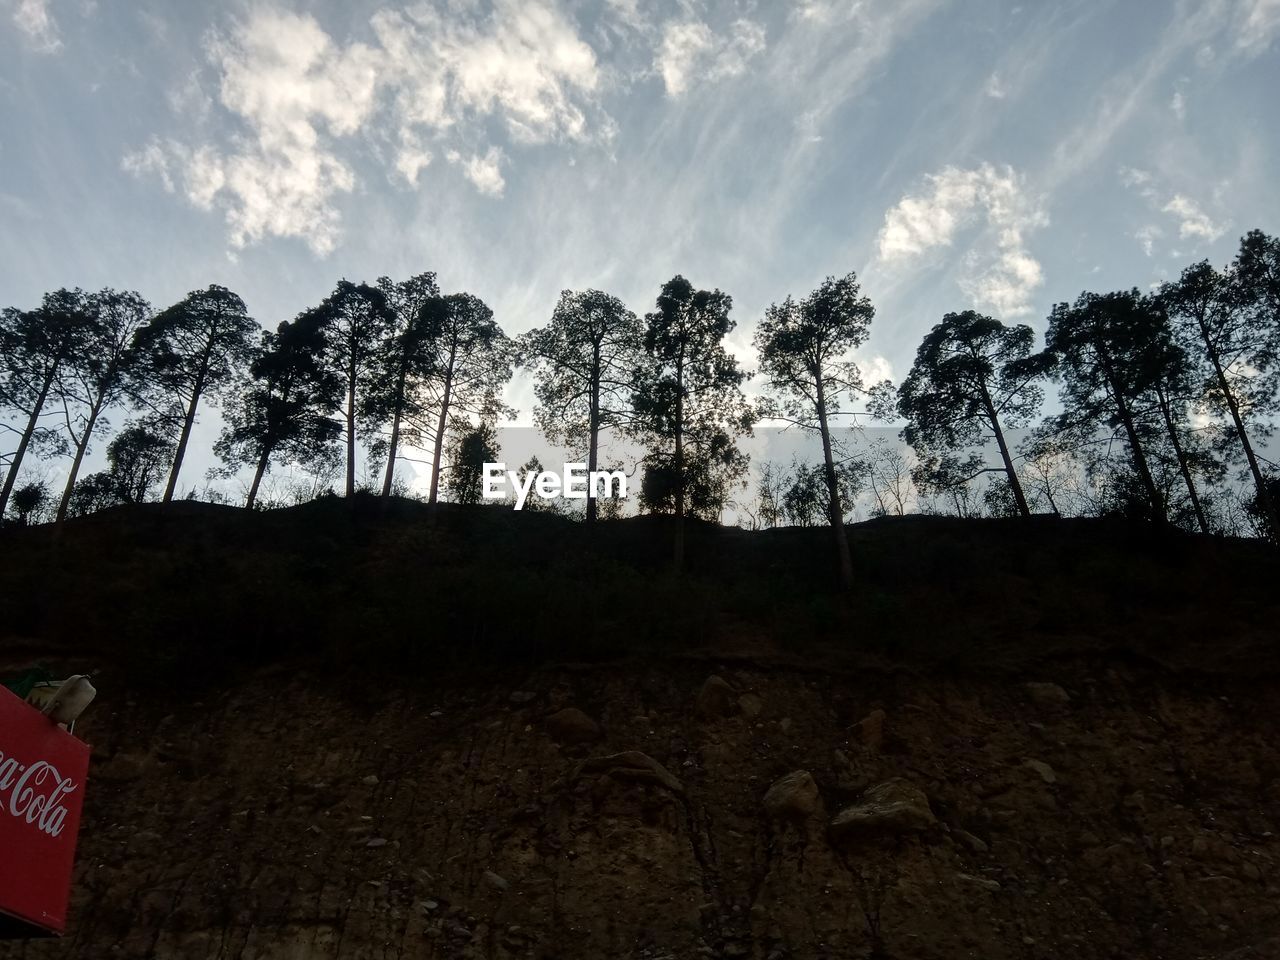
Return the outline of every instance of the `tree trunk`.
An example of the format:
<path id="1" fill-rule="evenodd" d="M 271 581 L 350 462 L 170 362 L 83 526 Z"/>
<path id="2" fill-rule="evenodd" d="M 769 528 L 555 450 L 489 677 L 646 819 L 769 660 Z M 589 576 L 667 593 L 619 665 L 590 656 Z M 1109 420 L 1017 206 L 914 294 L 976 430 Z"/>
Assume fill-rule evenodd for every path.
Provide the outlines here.
<path id="1" fill-rule="evenodd" d="M 1157 489 L 1147 461 L 1144 448 L 1138 435 L 1131 411 L 1122 393 L 1107 354 L 1100 344 L 1095 344 L 1098 350 L 1099 358 L 1127 437 L 1134 465 L 1141 481 L 1147 492 L 1154 514 L 1154 520 L 1157 525 L 1163 525 L 1167 519 L 1163 498 Z"/>
<path id="2" fill-rule="evenodd" d="M 1214 368 L 1219 385 L 1225 399 L 1256 486 L 1258 502 L 1270 526 L 1273 537 L 1280 538 L 1280 517 L 1275 504 L 1272 500 L 1251 443 L 1246 432 L 1239 406 L 1226 378 L 1217 350 L 1212 341 L 1202 316 L 1197 315 L 1197 320 L 1206 350 Z"/>
<path id="3" fill-rule="evenodd" d="M 1156 387 L 1157 399 L 1178 464 L 1180 473 L 1186 486 L 1198 525 L 1202 533 L 1209 534 L 1209 529 L 1202 505 L 1185 456 L 1172 415 L 1169 400 L 1161 389 Z"/>
<path id="4" fill-rule="evenodd" d="M 438 419 L 433 455 L 431 484 L 428 503 L 433 505 L 437 502 L 442 458 L 443 444 L 447 421 L 447 416 L 451 400 L 452 376 L 452 354 L 451 352 L 450 365 L 445 380 L 440 411 Z"/>
<path id="5" fill-rule="evenodd" d="M 348 376 L 346 412 L 346 440 L 347 456 L 345 486 L 346 497 L 350 499 L 354 496 L 355 488 L 355 453 L 356 437 L 355 414 L 355 368 L 353 362 L 348 370 Z"/>
<path id="6" fill-rule="evenodd" d="M 682 572 L 684 562 L 686 493 L 684 463 L 683 428 L 683 345 L 677 363 L 677 402 L 675 424 L 675 446 L 674 465 L 676 476 L 676 518 L 673 565 L 677 576 Z"/>
<path id="7" fill-rule="evenodd" d="M 0 493 L 0 518 L 3 518 L 11 494 L 15 484 L 19 469 L 38 423 L 41 412 L 56 373 L 56 366 L 46 376 L 21 438 Z"/>
<path id="8" fill-rule="evenodd" d="M 836 542 L 841 586 L 846 591 L 852 590 L 854 582 L 850 551 L 840 503 L 838 482 L 834 464 L 826 409 L 823 383 L 820 371 L 816 378 L 816 406 L 823 449 L 825 473 L 829 496 L 829 519 Z"/>
<path id="9" fill-rule="evenodd" d="M 250 511 L 254 509 L 261 481 L 265 473 L 270 457 L 270 447 L 264 444 L 248 494 L 246 502 L 246 509 Z"/>
<path id="10" fill-rule="evenodd" d="M 202 378 L 197 380 L 192 396 L 185 415 L 183 424 L 162 502 L 166 504 L 171 502 L 175 493 L 178 479 L 203 386 Z"/>
<path id="11" fill-rule="evenodd" d="M 589 527 L 595 523 L 598 510 L 590 475 L 597 470 L 598 456 L 599 406 L 600 376 L 600 346 L 597 342 L 594 347 L 592 364 L 590 373 L 589 432 L 587 504 L 586 502 L 585 521 Z"/>
<path id="12" fill-rule="evenodd" d="M 100 413 L 102 399 L 100 395 L 90 409 L 83 436 L 77 444 L 76 450 L 55 518 L 55 523 L 60 523 L 65 519 L 81 465 Z"/>
<path id="13" fill-rule="evenodd" d="M 991 425 L 993 429 L 1010 487 L 1020 514 L 1024 518 L 1030 516 L 1029 506 L 1015 469 L 998 417 L 985 382 L 982 385 L 983 398 Z"/>

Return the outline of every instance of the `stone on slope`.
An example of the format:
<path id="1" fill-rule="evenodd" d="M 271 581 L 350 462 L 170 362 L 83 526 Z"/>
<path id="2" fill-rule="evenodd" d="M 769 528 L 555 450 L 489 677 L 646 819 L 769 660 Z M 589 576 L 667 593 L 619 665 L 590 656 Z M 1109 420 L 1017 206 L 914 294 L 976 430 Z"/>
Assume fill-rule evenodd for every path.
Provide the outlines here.
<path id="1" fill-rule="evenodd" d="M 767 814 L 776 819 L 786 819 L 801 820 L 806 819 L 816 811 L 819 799 L 818 787 L 811 774 L 804 770 L 798 770 L 783 776 L 770 787 L 763 798 L 763 805 Z"/>
<path id="2" fill-rule="evenodd" d="M 926 796 L 919 788 L 905 779 L 896 778 L 868 788 L 858 803 L 841 811 L 830 824 L 830 835 L 833 840 L 842 845 L 856 844 L 863 841 L 925 831 L 935 825 L 936 821 Z"/>
<path id="3" fill-rule="evenodd" d="M 601 731 L 597 723 L 579 709 L 574 707 L 567 707 L 552 714 L 545 719 L 545 726 L 549 734 L 558 741 L 565 743 L 586 743 L 600 738 Z"/>

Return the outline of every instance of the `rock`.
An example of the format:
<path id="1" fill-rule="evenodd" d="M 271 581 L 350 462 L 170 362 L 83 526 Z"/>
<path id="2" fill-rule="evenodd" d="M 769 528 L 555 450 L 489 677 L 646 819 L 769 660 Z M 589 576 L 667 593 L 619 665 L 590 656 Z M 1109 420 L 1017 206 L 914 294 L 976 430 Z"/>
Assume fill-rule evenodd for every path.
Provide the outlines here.
<path id="1" fill-rule="evenodd" d="M 738 707 L 744 716 L 750 719 L 754 719 L 760 716 L 763 711 L 763 702 L 759 696 L 751 693 L 745 693 L 738 698 Z"/>
<path id="2" fill-rule="evenodd" d="M 648 783 L 663 787 L 678 795 L 684 795 L 683 784 L 654 759 L 639 751 L 626 751 L 615 755 L 590 758 L 582 762 L 575 771 L 575 780 L 587 774 L 601 773 L 618 780 Z"/>
<path id="3" fill-rule="evenodd" d="M 361 782 L 367 786 L 377 785 L 379 782 L 379 778 L 375 775 L 371 774 L 363 778 Z"/>
<path id="4" fill-rule="evenodd" d="M 962 873 L 956 873 L 957 879 L 983 888 L 992 892 L 996 892 L 1002 889 L 998 881 Z"/>
<path id="5" fill-rule="evenodd" d="M 483 874 L 483 878 L 486 883 L 493 888 L 500 891 L 506 891 L 509 887 L 509 883 L 505 878 L 490 870 L 486 870 Z"/>
<path id="6" fill-rule="evenodd" d="M 600 738 L 601 731 L 597 723 L 576 707 L 567 707 L 548 716 L 544 721 L 547 731 L 554 739 L 566 743 L 586 743 Z"/>
<path id="7" fill-rule="evenodd" d="M 855 844 L 861 841 L 925 831 L 937 823 L 924 792 L 905 779 L 896 778 L 873 786 L 864 793 L 860 802 L 841 811 L 830 824 L 830 833 L 833 840 L 843 845 Z"/>
<path id="8" fill-rule="evenodd" d="M 990 851 L 987 843 L 975 835 L 963 829 L 957 828 L 952 831 L 953 835 L 972 851 L 976 853 L 984 854 Z"/>
<path id="9" fill-rule="evenodd" d="M 875 752 L 879 751 L 883 745 L 886 714 L 882 709 L 875 709 L 868 716 L 855 725 L 859 741 L 868 749 Z"/>
<path id="10" fill-rule="evenodd" d="M 1028 758 L 1023 761 L 1024 766 L 1035 771 L 1046 784 L 1053 784 L 1057 782 L 1057 777 L 1052 767 L 1048 764 L 1042 761 Z"/>
<path id="11" fill-rule="evenodd" d="M 425 911 L 430 912 L 437 910 L 439 907 L 439 901 L 431 899 L 423 901 L 422 906 Z"/>
<path id="12" fill-rule="evenodd" d="M 728 717 L 737 710 L 737 693 L 731 685 L 718 675 L 711 675 L 704 683 L 697 696 L 696 706 L 699 714 L 707 718 Z"/>
<path id="13" fill-rule="evenodd" d="M 789 733 L 793 725 L 793 720 L 789 717 L 784 717 L 779 722 L 779 729 L 785 734 Z"/>
<path id="14" fill-rule="evenodd" d="M 1058 684 L 1049 682 L 1027 682 L 1024 687 L 1035 702 L 1043 704 L 1068 704 L 1071 700 L 1070 694 Z"/>
<path id="15" fill-rule="evenodd" d="M 768 790 L 762 800 L 766 812 L 771 818 L 801 820 L 806 819 L 817 810 L 819 799 L 818 786 L 809 772 L 804 770 L 800 770 L 788 774 L 776 781 Z"/>
<path id="16" fill-rule="evenodd" d="M 365 846 L 369 848 L 379 848 L 387 845 L 388 841 L 384 838 L 378 837 L 369 839 L 366 843 Z"/>
<path id="17" fill-rule="evenodd" d="M 509 695 L 509 700 L 512 704 L 519 705 L 528 704 L 537 698 L 537 693 L 530 691 L 514 691 Z"/>

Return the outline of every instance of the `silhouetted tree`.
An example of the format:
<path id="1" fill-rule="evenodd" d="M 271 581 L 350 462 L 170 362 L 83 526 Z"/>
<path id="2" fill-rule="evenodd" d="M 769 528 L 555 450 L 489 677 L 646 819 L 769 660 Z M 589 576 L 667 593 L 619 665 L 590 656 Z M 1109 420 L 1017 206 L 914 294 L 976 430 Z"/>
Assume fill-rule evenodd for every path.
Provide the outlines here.
<path id="1" fill-rule="evenodd" d="M 85 326 L 85 292 L 63 290 L 44 295 L 41 306 L 32 312 L 6 308 L 0 315 L 0 405 L 18 415 L 21 426 L 7 429 L 18 436 L 16 448 L 8 458 L 8 467 L 0 494 L 0 517 L 4 513 L 25 457 L 33 444 L 57 450 L 62 440 L 55 430 L 41 425 L 49 398 L 64 363 L 77 352 Z"/>
<path id="2" fill-rule="evenodd" d="M 119 485 L 115 477 L 108 471 L 100 471 L 81 478 L 77 483 L 70 502 L 68 514 L 71 517 L 85 516 L 123 503 Z"/>
<path id="3" fill-rule="evenodd" d="M 123 430 L 108 444 L 107 457 L 110 465 L 109 472 L 119 498 L 127 503 L 142 503 L 146 501 L 151 490 L 163 477 L 166 466 L 172 462 L 174 444 L 170 438 L 146 424 L 135 424 Z"/>
<path id="4" fill-rule="evenodd" d="M 336 372 L 326 365 L 325 313 L 309 309 L 293 321 L 282 322 L 274 332 L 264 331 L 248 365 L 248 378 L 224 407 L 225 429 L 213 449 L 222 460 L 234 466 L 253 464 L 254 473 L 246 500 L 246 509 L 254 509 L 260 486 L 274 456 L 281 455 L 294 462 L 310 465 L 326 458 L 342 429 L 332 416 L 342 403 L 342 384 Z"/>
<path id="5" fill-rule="evenodd" d="M 696 290 L 686 278 L 678 275 L 664 285 L 657 299 L 656 310 L 646 315 L 644 344 L 650 363 L 638 367 L 633 399 L 636 431 L 652 445 L 641 493 L 650 510 L 670 502 L 675 515 L 674 568 L 678 573 L 684 565 L 684 520 L 691 486 L 696 488 L 698 502 L 695 513 L 718 512 L 725 499 L 723 473 L 739 478 L 746 469 L 745 458 L 737 448 L 736 438 L 750 432 L 754 417 L 740 389 L 745 376 L 724 346 L 724 338 L 733 328 L 730 297 L 720 291 Z"/>
<path id="6" fill-rule="evenodd" d="M 27 526 L 34 515 L 38 513 L 49 499 L 48 489 L 41 483 L 33 481 L 16 488 L 13 493 L 11 500 L 12 509 L 16 516 L 17 522 L 22 526 Z"/>
<path id="7" fill-rule="evenodd" d="M 381 493 L 384 498 L 391 496 L 397 459 L 403 442 L 420 443 L 422 431 L 417 427 L 426 411 L 424 381 L 430 374 L 434 359 L 426 310 L 428 303 L 440 298 L 435 272 L 426 272 L 397 283 L 384 276 L 377 282 L 394 317 L 393 325 L 385 347 L 381 352 L 371 388 L 366 396 L 363 413 L 371 423 L 381 425 L 390 422 L 390 433 L 385 443 L 386 467 Z"/>
<path id="8" fill-rule="evenodd" d="M 491 423 L 482 423 L 476 426 L 458 424 L 453 427 L 449 453 L 449 473 L 445 486 L 450 496 L 455 502 L 472 505 L 480 502 L 482 494 L 483 463 L 496 462 L 500 454 L 496 429 Z"/>
<path id="9" fill-rule="evenodd" d="M 420 312 L 420 333 L 425 351 L 429 386 L 434 391 L 436 400 L 432 470 L 428 502 L 436 504 L 447 431 L 451 422 L 468 423 L 471 416 L 489 424 L 508 411 L 501 401 L 501 392 L 512 373 L 513 351 L 511 343 L 493 319 L 493 312 L 482 300 L 468 293 L 456 293 L 445 296 L 427 298 Z"/>
<path id="10" fill-rule="evenodd" d="M 1232 269 L 1223 275 L 1205 261 L 1187 268 L 1176 283 L 1166 284 L 1159 295 L 1184 343 L 1197 345 L 1208 366 L 1203 402 L 1209 411 L 1228 420 L 1228 439 L 1237 443 L 1246 460 L 1254 485 L 1256 503 L 1275 530 L 1278 516 L 1251 434 L 1265 436 L 1270 431 L 1264 417 L 1277 411 L 1277 381 L 1280 376 L 1280 336 L 1275 275 L 1280 275 L 1276 240 L 1256 230 L 1245 237 Z"/>
<path id="11" fill-rule="evenodd" d="M 979 461 L 976 472 L 1003 471 L 1018 512 L 1026 517 L 1030 512 L 1004 432 L 1005 428 L 1025 426 L 1038 411 L 1044 392 L 1035 384 L 1041 372 L 1025 363 L 1033 351 L 1034 335 L 1029 325 L 1006 326 L 998 320 L 970 311 L 949 314 L 924 337 L 912 368 L 898 391 L 898 412 L 908 422 L 901 434 L 923 460 L 932 453 L 959 452 L 995 440 L 1003 466 L 991 469 Z M 965 468 L 963 477 L 938 474 L 941 486 L 972 478 L 974 471 Z M 941 459 L 940 464 L 955 463 Z"/>
<path id="12" fill-rule="evenodd" d="M 372 391 L 387 337 L 395 322 L 395 315 L 383 291 L 366 283 L 355 284 L 344 279 L 338 283 L 333 293 L 317 307 L 328 345 L 325 355 L 328 371 L 338 378 L 344 391 L 343 416 L 346 451 L 345 493 L 348 498 L 353 497 L 356 489 L 356 459 L 358 419 L 368 393 Z"/>
<path id="13" fill-rule="evenodd" d="M 789 297 L 781 304 L 770 305 L 753 338 L 770 395 L 770 416 L 819 432 L 822 442 L 825 478 L 828 494 L 828 516 L 836 542 L 841 585 L 847 590 L 853 586 L 853 572 L 832 445 L 830 420 L 840 413 L 841 398 L 864 391 L 862 376 L 850 353 L 867 339 L 875 307 L 861 294 L 855 273 L 841 278 L 827 278 L 814 292 L 798 303 Z"/>
<path id="14" fill-rule="evenodd" d="M 240 297 L 224 287 L 215 285 L 189 293 L 184 299 L 163 311 L 139 331 L 135 344 L 139 364 L 135 392 L 139 399 L 154 412 L 157 422 L 176 427 L 176 442 L 173 461 L 162 499 L 165 503 L 172 501 L 200 402 L 209 397 L 217 397 L 232 384 L 248 359 L 253 337 L 259 330 Z"/>
<path id="15" fill-rule="evenodd" d="M 61 366 L 55 388 L 63 409 L 65 427 L 73 452 L 73 459 L 56 516 L 57 522 L 65 519 L 84 457 L 88 451 L 96 429 L 104 423 L 103 414 L 123 398 L 137 363 L 134 342 L 152 316 L 152 307 L 139 293 L 105 289 L 84 298 L 84 322 L 75 353 Z"/>
<path id="16" fill-rule="evenodd" d="M 1102 425 L 1123 430 L 1135 475 L 1151 507 L 1151 518 L 1159 524 L 1166 516 L 1165 505 L 1152 471 L 1141 420 L 1141 397 L 1151 389 L 1152 363 L 1145 352 L 1150 342 L 1143 330 L 1143 314 L 1147 307 L 1137 290 L 1105 294 L 1084 293 L 1072 304 L 1056 304 L 1049 319 L 1044 358 L 1052 363 L 1049 372 L 1062 383 L 1060 398 L 1064 411 L 1056 420 L 1056 430 L 1092 436 Z"/>
<path id="17" fill-rule="evenodd" d="M 630 423 L 632 416 L 630 402 L 635 368 L 644 361 L 643 332 L 637 317 L 617 298 L 597 290 L 564 291 L 548 325 L 525 334 L 520 343 L 522 362 L 535 372 L 536 419 L 549 438 L 579 451 L 585 448 L 589 472 L 597 470 L 600 431 Z M 585 521 L 593 524 L 597 515 L 595 491 L 589 487 Z"/>

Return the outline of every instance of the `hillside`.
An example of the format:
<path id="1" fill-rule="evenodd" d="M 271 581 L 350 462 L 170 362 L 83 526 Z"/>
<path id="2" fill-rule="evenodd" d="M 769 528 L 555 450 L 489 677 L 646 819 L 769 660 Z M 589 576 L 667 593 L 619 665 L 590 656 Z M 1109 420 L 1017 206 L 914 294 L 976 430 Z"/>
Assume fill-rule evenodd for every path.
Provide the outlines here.
<path id="1" fill-rule="evenodd" d="M 654 517 L 602 524 L 595 533 L 555 517 L 396 503 L 390 512 L 333 501 L 263 515 L 194 504 L 139 508 L 0 535 L 0 669 L 7 675 L 37 660 L 95 673 L 101 696 L 79 731 L 94 747 L 70 933 L 65 941 L 0 947 L 0 957 L 161 957 L 806 958 L 1271 957 L 1280 953 L 1280 758 L 1276 701 L 1277 555 L 1259 544 L 1176 536 L 1109 521 L 885 519 L 851 527 L 860 586 L 847 603 L 835 595 L 827 530 L 691 530 L 687 578 L 666 574 L 667 529 Z"/>

